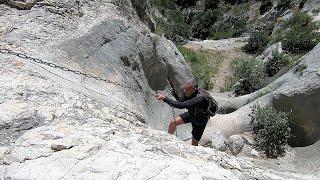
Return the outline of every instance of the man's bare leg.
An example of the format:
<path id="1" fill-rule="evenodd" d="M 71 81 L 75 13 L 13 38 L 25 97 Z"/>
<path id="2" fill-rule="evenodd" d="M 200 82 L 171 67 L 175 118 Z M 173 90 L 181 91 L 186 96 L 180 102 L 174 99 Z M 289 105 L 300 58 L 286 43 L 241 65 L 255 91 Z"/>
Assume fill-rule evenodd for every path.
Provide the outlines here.
<path id="1" fill-rule="evenodd" d="M 192 137 L 192 145 L 197 146 L 198 146 L 199 141 L 198 141 Z"/>
<path id="2" fill-rule="evenodd" d="M 180 116 L 178 116 L 172 120 L 169 125 L 168 132 L 170 134 L 174 134 L 175 131 L 177 126 L 185 123 Z"/>

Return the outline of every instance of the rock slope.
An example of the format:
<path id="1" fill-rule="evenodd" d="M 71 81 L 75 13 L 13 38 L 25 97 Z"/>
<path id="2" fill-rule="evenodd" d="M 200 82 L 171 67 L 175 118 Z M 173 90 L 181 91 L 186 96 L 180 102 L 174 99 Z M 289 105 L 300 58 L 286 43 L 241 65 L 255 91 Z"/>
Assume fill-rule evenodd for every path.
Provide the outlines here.
<path id="1" fill-rule="evenodd" d="M 41 65 L 34 68 L 46 71 L 46 75 L 70 85 L 76 89 L 85 90 L 91 96 L 107 101 L 112 99 L 112 103 L 125 105 L 138 112 L 143 116 L 146 123 L 155 128 L 163 130 L 167 129 L 168 121 L 173 117 L 172 109 L 167 106 L 163 106 L 156 101 L 152 95 L 157 90 L 161 90 L 168 94 L 174 94 L 179 97 L 182 91 L 181 86 L 188 78 L 192 77 L 190 69 L 185 62 L 181 54 L 172 42 L 167 40 L 163 37 L 152 34 L 149 28 L 151 21 L 148 17 L 146 6 L 141 6 L 148 1 L 138 3 L 133 0 L 118 1 L 114 0 L 82 1 L 61 0 L 57 1 L 46 0 L 42 1 L 25 1 L 25 3 L 32 3 L 32 7 L 22 11 L 17 6 L 0 4 L 0 21 L 1 47 L 5 48 L 47 61 L 55 63 L 69 68 L 96 76 L 131 87 L 135 90 L 102 82 L 72 73 Z M 145 21 L 149 22 L 147 27 Z"/>
<path id="2" fill-rule="evenodd" d="M 148 1 L 144 1 L 140 4 L 133 0 L 100 0 L 94 1 L 80 0 L 76 1 L 62 0 L 55 1 L 49 0 L 38 1 L 34 0 L 26 1 L 11 0 L 1 1 L 0 8 L 1 39 L 0 48 L 18 52 L 75 70 L 74 73 L 55 68 L 26 59 L 0 52 L 0 130 L 1 134 L 0 159 L 0 179 L 156 179 L 315 179 L 315 176 L 283 172 L 260 168 L 245 160 L 205 147 L 193 147 L 166 133 L 155 129 L 165 130 L 169 119 L 173 117 L 172 109 L 156 101 L 152 95 L 155 90 L 159 89 L 179 97 L 181 93 L 181 86 L 186 79 L 193 77 L 183 58 L 173 43 L 152 33 L 152 19 L 147 17 L 148 13 L 143 4 Z M 106 83 L 100 80 L 79 75 L 79 72 L 87 73 L 119 84 Z M 180 138 L 189 134 L 177 133 Z"/>
<path id="3" fill-rule="evenodd" d="M 164 132 L 152 129 L 142 122 L 140 114 L 125 107 L 94 99 L 83 93 L 64 85 L 58 84 L 42 74 L 34 70 L 34 65 L 21 59 L 10 56 L 1 56 L 0 64 L 2 68 L 0 74 L 1 93 L 0 116 L 2 133 L 19 137 L 14 141 L 2 140 L 0 148 L 0 170 L 1 178 L 8 179 L 149 179 L 257 179 L 313 179 L 313 176 L 260 169 L 250 162 L 210 148 L 191 146 Z M 12 132 L 7 132 L 6 129 L 12 129 Z M 28 119 L 29 124 L 25 124 Z"/>

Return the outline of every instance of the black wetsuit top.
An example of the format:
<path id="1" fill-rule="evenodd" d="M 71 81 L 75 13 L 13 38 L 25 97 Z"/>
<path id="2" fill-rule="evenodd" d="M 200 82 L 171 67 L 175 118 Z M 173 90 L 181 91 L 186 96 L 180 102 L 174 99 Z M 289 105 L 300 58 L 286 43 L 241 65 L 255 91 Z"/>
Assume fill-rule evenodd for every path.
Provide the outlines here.
<path id="1" fill-rule="evenodd" d="M 209 104 L 207 100 L 206 100 L 204 96 L 198 94 L 199 91 L 197 89 L 197 91 L 193 93 L 191 97 L 188 97 L 184 96 L 180 101 L 176 101 L 166 97 L 164 100 L 167 104 L 173 107 L 180 109 L 188 109 L 188 113 L 193 120 L 193 122 L 200 125 L 201 124 L 205 125 L 207 122 L 209 118 L 207 111 L 208 106 Z"/>

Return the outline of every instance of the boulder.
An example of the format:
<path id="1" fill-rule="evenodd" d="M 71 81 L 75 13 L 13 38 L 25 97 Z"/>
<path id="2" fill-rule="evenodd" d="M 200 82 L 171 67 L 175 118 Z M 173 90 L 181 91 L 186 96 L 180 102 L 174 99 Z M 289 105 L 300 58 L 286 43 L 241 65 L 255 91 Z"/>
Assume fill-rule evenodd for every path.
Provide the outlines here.
<path id="1" fill-rule="evenodd" d="M 3 3 L 8 4 L 8 5 L 21 10 L 28 10 L 32 8 L 38 1 L 41 1 L 39 0 L 3 0 L 2 4 Z"/>
<path id="2" fill-rule="evenodd" d="M 310 15 L 314 17 L 314 21 L 320 22 L 320 2 L 316 0 L 307 0 L 307 1 L 303 6 L 303 11 L 307 12 Z"/>
<path id="3" fill-rule="evenodd" d="M 282 44 L 283 43 L 279 42 L 274 44 L 273 44 L 266 49 L 262 54 L 257 57 L 258 60 L 260 60 L 265 63 L 269 61 L 269 60 L 273 58 L 273 52 L 278 52 L 279 54 L 283 53 Z"/>
<path id="4" fill-rule="evenodd" d="M 245 142 L 244 141 L 242 137 L 243 136 L 237 135 L 233 135 L 229 137 L 227 141 L 227 145 L 229 149 L 233 155 L 236 155 L 240 153 L 243 147 Z"/>
<path id="5" fill-rule="evenodd" d="M 219 130 L 218 132 L 212 135 L 211 140 L 211 144 L 213 148 L 218 150 L 221 151 L 225 151 L 227 150 L 227 146 L 226 139 L 221 133 Z"/>

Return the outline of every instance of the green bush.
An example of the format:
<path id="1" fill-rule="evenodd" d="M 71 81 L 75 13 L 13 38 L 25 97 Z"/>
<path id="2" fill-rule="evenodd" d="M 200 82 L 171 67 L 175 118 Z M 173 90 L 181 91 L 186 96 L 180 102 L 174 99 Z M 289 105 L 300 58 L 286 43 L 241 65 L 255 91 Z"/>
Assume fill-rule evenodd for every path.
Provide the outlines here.
<path id="1" fill-rule="evenodd" d="M 239 37 L 246 29 L 246 21 L 241 19 L 237 19 L 233 24 L 226 22 L 222 22 L 218 24 L 215 31 L 210 33 L 210 38 L 215 40 L 222 39 L 230 38 L 235 37 Z"/>
<path id="2" fill-rule="evenodd" d="M 232 24 L 227 22 L 222 22 L 218 23 L 216 28 L 215 28 L 216 30 L 210 34 L 210 38 L 215 40 L 229 38 L 233 36 L 234 30 L 232 28 Z"/>
<path id="3" fill-rule="evenodd" d="M 256 147 L 260 150 L 264 151 L 267 157 L 274 158 L 279 156 L 283 156 L 285 152 L 285 147 L 290 137 L 290 132 L 291 130 L 289 126 L 288 118 L 288 114 L 284 112 L 277 111 L 274 107 L 268 107 L 262 108 L 257 105 L 252 107 L 253 111 L 251 115 L 251 119 L 252 119 L 251 123 L 253 132 L 255 136 Z"/>
<path id="4" fill-rule="evenodd" d="M 242 16 L 247 13 L 250 9 L 250 4 L 252 3 L 243 3 L 239 4 L 233 5 L 231 9 L 231 13 L 235 16 Z"/>
<path id="5" fill-rule="evenodd" d="M 186 8 L 187 7 L 193 6 L 196 5 L 196 4 L 198 0 L 175 0 L 175 1 L 178 5 Z"/>
<path id="6" fill-rule="evenodd" d="M 233 75 L 235 79 L 239 80 L 239 84 L 235 87 L 235 91 L 236 95 L 244 95 L 255 91 L 263 87 L 265 84 L 264 78 L 265 76 L 263 63 L 253 58 L 252 59 L 244 60 L 238 60 L 233 66 Z"/>
<path id="7" fill-rule="evenodd" d="M 277 51 L 273 51 L 272 54 L 272 58 L 266 63 L 265 68 L 265 73 L 270 77 L 274 76 L 280 69 L 289 64 L 290 60 L 290 56 L 284 53 L 280 53 Z"/>
<path id="8" fill-rule="evenodd" d="M 247 30 L 246 27 L 247 23 L 246 20 L 240 19 L 239 19 L 233 24 L 234 34 L 233 32 L 233 37 L 237 37 L 239 36 Z"/>
<path id="9" fill-rule="evenodd" d="M 307 13 L 298 11 L 299 12 L 295 12 L 293 16 L 288 20 L 285 22 L 285 26 L 291 28 L 289 27 L 293 27 L 297 26 L 303 28 L 308 28 L 313 30 L 317 29 L 317 26 L 315 22 L 312 22 L 312 17 L 310 17 Z"/>
<path id="10" fill-rule="evenodd" d="M 320 41 L 320 33 L 316 32 L 316 31 L 319 27 L 319 25 L 311 20 L 313 19 L 305 13 L 303 12 L 295 12 L 292 18 L 291 18 L 287 21 L 285 23 L 286 28 L 288 28 L 286 32 L 280 33 L 277 37 L 279 41 L 280 39 L 283 43 L 283 46 L 285 50 L 289 51 L 292 53 L 303 53 L 312 50 Z"/>
<path id="11" fill-rule="evenodd" d="M 215 23 L 213 22 L 216 22 L 219 16 L 221 16 L 222 12 L 217 9 L 211 10 L 213 9 L 208 9 L 205 11 L 200 13 L 193 17 L 191 24 L 192 32 L 194 33 L 193 36 L 194 37 L 198 38 L 203 39 L 207 38 L 210 34 L 211 30 L 211 25 Z"/>
<path id="12" fill-rule="evenodd" d="M 223 31 L 219 31 L 211 33 L 210 38 L 210 39 L 214 40 L 225 39 L 233 37 L 234 31 L 235 30 L 230 29 L 229 30 Z"/>
<path id="13" fill-rule="evenodd" d="M 304 5 L 308 0 L 300 0 L 299 5 L 299 9 L 302 9 Z"/>
<path id="14" fill-rule="evenodd" d="M 153 6 L 156 6 L 166 8 L 171 8 L 175 6 L 175 5 L 174 1 L 170 0 L 154 0 L 150 1 Z"/>
<path id="15" fill-rule="evenodd" d="M 244 46 L 244 51 L 251 54 L 256 54 L 260 53 L 264 50 L 267 45 L 269 41 L 269 39 L 266 34 L 267 33 L 261 32 L 255 32 L 251 34 L 248 40 L 248 44 Z"/>
<path id="16" fill-rule="evenodd" d="M 278 0 L 277 3 L 277 10 L 282 10 L 280 9 L 285 10 L 291 8 L 292 4 L 291 5 L 291 0 Z"/>
<path id="17" fill-rule="evenodd" d="M 303 28 L 296 26 L 291 29 L 283 36 L 283 41 L 282 39 L 284 49 L 289 51 L 293 53 L 300 53 L 307 52 L 311 50 L 319 43 L 320 39 L 319 33 L 313 31 L 307 28 Z"/>
<path id="18" fill-rule="evenodd" d="M 233 5 L 236 4 L 240 4 L 246 2 L 248 2 L 248 0 L 224 0 L 224 1 Z"/>
<path id="19" fill-rule="evenodd" d="M 216 9 L 220 7 L 218 6 L 220 1 L 221 0 L 204 0 L 205 8 L 206 9 Z"/>
<path id="20" fill-rule="evenodd" d="M 245 30 L 246 26 L 246 20 L 242 20 L 238 17 L 240 17 L 249 9 L 250 5 L 247 0 L 236 1 L 204 0 L 200 1 L 203 3 L 204 7 L 203 11 L 190 11 L 186 8 L 193 7 L 199 0 L 154 0 L 150 3 L 159 10 L 158 11 L 166 17 L 162 19 L 158 17 L 154 17 L 157 24 L 157 28 L 156 32 L 160 34 L 164 34 L 167 38 L 173 41 L 178 44 L 182 44 L 186 40 L 192 38 L 206 39 L 212 36 L 216 38 L 227 38 L 240 36 Z M 228 29 L 224 28 L 215 29 L 214 26 L 217 21 L 223 19 L 223 13 L 232 10 L 236 18 L 232 23 L 228 21 Z M 235 4 L 233 3 L 237 3 L 233 9 L 231 4 Z"/>
<path id="21" fill-rule="evenodd" d="M 181 44 L 186 39 L 187 39 L 192 36 L 192 33 L 190 25 L 188 25 L 180 10 L 176 9 L 171 11 L 170 18 L 166 21 L 162 20 L 164 19 L 158 18 L 156 16 L 155 20 L 157 24 L 156 32 L 159 34 L 164 34 L 165 37 L 171 40 L 177 44 Z"/>
<path id="22" fill-rule="evenodd" d="M 273 5 L 272 1 L 270 0 L 262 0 L 261 2 L 260 11 L 260 15 L 261 15 L 270 10 L 271 10 L 271 9 Z"/>

